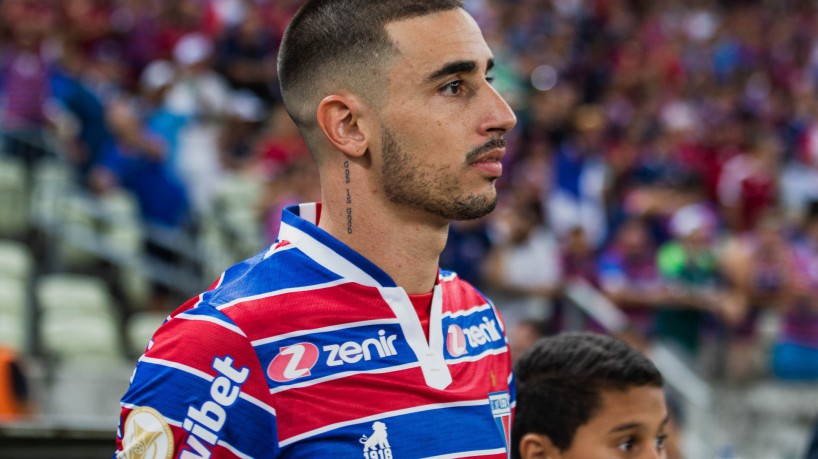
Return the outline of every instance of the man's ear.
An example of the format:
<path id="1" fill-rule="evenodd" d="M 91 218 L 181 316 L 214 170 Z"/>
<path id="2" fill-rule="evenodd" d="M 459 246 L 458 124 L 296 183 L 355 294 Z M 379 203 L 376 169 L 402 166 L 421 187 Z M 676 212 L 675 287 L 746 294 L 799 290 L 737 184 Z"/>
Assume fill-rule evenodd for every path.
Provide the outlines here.
<path id="1" fill-rule="evenodd" d="M 560 450 L 555 447 L 548 436 L 536 433 L 527 433 L 520 439 L 519 444 L 520 457 L 523 459 L 561 459 Z"/>
<path id="2" fill-rule="evenodd" d="M 333 147 L 351 157 L 360 157 L 367 151 L 369 140 L 369 132 L 366 125 L 362 122 L 365 106 L 358 98 L 352 95 L 333 94 L 322 99 L 318 106 L 317 113 L 317 121 L 323 134 Z"/>

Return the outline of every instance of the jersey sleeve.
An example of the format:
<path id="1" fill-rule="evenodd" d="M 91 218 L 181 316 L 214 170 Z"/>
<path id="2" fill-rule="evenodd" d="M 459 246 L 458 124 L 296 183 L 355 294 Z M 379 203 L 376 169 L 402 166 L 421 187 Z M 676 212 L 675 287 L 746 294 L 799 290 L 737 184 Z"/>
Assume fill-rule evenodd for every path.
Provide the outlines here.
<path id="1" fill-rule="evenodd" d="M 146 457 L 191 459 L 196 458 L 228 459 L 239 458 L 278 458 L 278 441 L 275 410 L 269 403 L 269 390 L 259 361 L 244 332 L 224 314 L 209 306 L 199 306 L 175 315 L 163 324 L 153 337 L 144 355 L 139 359 L 128 390 L 122 398 L 116 458 Z"/>

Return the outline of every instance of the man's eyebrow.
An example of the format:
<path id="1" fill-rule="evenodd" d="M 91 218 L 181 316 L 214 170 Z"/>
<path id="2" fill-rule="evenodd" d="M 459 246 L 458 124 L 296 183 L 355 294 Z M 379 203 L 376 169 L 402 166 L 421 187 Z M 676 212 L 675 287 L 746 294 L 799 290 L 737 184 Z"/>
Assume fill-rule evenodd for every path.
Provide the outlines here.
<path id="1" fill-rule="evenodd" d="M 474 72 L 477 68 L 477 62 L 470 60 L 462 60 L 460 61 L 455 61 L 447 63 L 437 70 L 428 75 L 425 79 L 426 82 L 432 82 L 440 78 L 448 75 L 452 75 L 460 73 L 469 73 Z M 494 59 L 490 58 L 487 62 L 486 70 L 487 72 L 494 67 Z"/>

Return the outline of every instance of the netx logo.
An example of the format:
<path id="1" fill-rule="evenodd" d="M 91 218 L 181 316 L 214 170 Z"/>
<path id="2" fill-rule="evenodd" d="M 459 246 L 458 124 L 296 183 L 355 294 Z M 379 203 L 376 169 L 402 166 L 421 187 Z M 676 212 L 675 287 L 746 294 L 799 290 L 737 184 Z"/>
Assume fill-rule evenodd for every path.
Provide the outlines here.
<path id="1" fill-rule="evenodd" d="M 322 350 L 326 353 L 325 366 L 332 367 L 372 360 L 375 356 L 379 359 L 396 355 L 397 351 L 393 342 L 398 338 L 395 334 L 387 336 L 385 330 L 379 330 L 377 338 L 368 338 L 359 343 L 355 341 L 347 341 L 340 344 L 323 345 Z M 321 353 L 316 345 L 309 342 L 302 342 L 282 347 L 267 367 L 267 376 L 275 382 L 284 383 L 310 376 L 314 367 L 318 363 Z"/>

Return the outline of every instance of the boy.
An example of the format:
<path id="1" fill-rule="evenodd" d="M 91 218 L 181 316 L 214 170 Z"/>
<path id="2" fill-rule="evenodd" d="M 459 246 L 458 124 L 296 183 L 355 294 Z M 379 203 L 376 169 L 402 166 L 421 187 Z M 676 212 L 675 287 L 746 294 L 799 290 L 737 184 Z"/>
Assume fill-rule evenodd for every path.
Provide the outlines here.
<path id="1" fill-rule="evenodd" d="M 513 446 L 512 457 L 519 459 L 561 459 L 666 458 L 665 445 L 669 418 L 662 387 L 662 376 L 647 358 L 620 340 L 603 335 L 590 333 L 566 333 L 540 340 L 521 357 L 516 366 L 518 390 L 516 411 L 512 433 Z"/>

